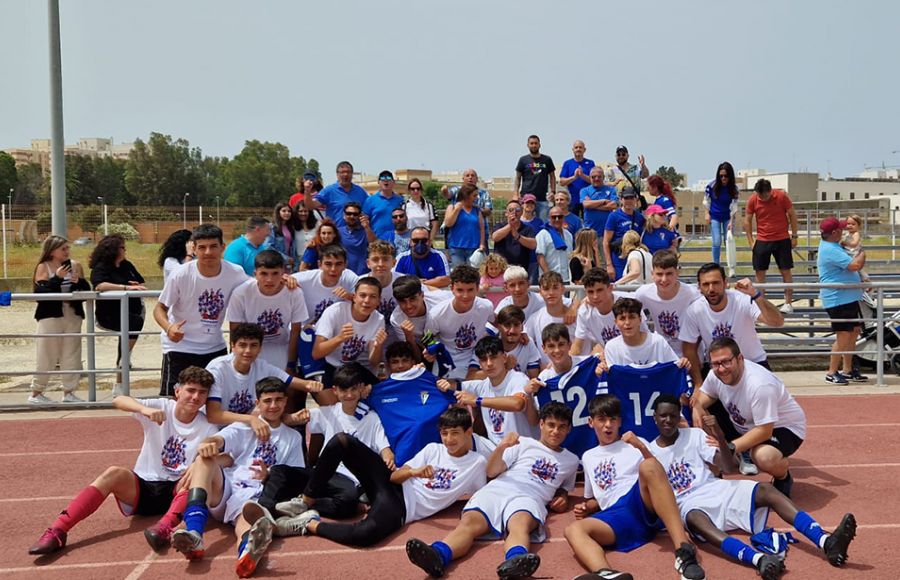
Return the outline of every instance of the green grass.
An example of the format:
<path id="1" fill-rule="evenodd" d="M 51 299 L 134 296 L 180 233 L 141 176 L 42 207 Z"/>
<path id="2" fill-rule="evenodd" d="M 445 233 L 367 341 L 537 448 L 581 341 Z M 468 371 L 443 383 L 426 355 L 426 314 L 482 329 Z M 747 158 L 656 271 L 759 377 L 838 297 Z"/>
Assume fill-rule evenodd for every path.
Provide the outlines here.
<path id="1" fill-rule="evenodd" d="M 31 278 L 33 271 L 40 256 L 41 250 L 41 244 L 7 244 L 7 265 L 9 278 Z M 161 270 L 156 263 L 160 244 L 142 244 L 135 242 L 127 242 L 127 259 L 131 261 L 145 278 L 161 276 Z M 71 246 L 71 258 L 83 264 L 86 273 L 89 277 L 88 261 L 89 257 L 95 246 L 94 244 L 87 246 Z"/>

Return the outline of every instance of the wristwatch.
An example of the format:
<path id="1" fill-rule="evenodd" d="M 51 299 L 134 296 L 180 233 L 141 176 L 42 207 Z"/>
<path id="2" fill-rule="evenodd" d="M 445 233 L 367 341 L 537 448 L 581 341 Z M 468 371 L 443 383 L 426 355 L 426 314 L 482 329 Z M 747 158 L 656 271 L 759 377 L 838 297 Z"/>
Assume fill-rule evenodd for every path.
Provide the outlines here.
<path id="1" fill-rule="evenodd" d="M 733 442 L 728 442 L 726 445 L 726 446 L 732 453 L 736 453 L 736 448 Z"/>

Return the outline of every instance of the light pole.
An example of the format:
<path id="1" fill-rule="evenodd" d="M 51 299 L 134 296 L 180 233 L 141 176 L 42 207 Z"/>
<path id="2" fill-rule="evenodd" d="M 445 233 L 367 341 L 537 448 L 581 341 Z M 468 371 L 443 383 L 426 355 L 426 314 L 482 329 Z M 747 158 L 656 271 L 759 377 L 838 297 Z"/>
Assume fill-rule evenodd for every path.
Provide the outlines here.
<path id="1" fill-rule="evenodd" d="M 216 206 L 217 208 L 216 221 L 217 226 L 221 227 L 220 220 L 220 196 L 216 195 Z"/>
<path id="2" fill-rule="evenodd" d="M 14 192 L 14 188 L 10 188 L 9 191 L 8 197 L 9 215 L 10 219 L 12 219 L 12 197 Z"/>
<path id="3" fill-rule="evenodd" d="M 183 201 L 183 215 L 182 213 L 183 221 L 183 229 L 186 229 L 186 201 L 190 194 L 191 193 L 187 192 L 184 194 Z"/>
<path id="4" fill-rule="evenodd" d="M 108 233 L 108 215 L 107 206 L 104 201 L 104 197 L 100 196 L 97 196 L 97 201 L 101 204 L 102 208 L 103 216 L 104 236 L 110 235 Z"/>

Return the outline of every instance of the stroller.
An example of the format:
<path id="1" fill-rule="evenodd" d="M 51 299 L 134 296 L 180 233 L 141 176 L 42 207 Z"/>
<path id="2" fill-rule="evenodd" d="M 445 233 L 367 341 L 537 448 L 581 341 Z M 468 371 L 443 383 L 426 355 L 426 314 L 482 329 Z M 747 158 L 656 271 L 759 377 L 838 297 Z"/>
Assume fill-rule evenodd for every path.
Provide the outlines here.
<path id="1" fill-rule="evenodd" d="M 900 375 L 900 310 L 887 319 L 884 328 L 884 360 L 893 372 Z M 855 370 L 861 363 L 874 368 L 877 363 L 877 329 L 878 325 L 876 321 L 871 320 L 864 323 L 859 337 L 856 344 L 856 351 L 870 351 L 854 355 L 853 364 Z M 874 318 L 877 311 L 877 306 L 873 298 L 866 292 L 860 302 L 860 309 L 864 319 Z"/>

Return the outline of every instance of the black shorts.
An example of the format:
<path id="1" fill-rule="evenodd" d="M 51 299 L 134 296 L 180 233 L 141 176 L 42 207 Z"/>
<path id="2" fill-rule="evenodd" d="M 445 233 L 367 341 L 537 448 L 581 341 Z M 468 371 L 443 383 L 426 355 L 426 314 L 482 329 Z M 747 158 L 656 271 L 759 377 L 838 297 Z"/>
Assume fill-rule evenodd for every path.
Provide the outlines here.
<path id="1" fill-rule="evenodd" d="M 835 319 L 839 320 L 844 319 L 857 319 L 861 318 L 861 312 L 858 300 L 853 302 L 836 306 L 831 308 L 826 308 L 826 312 L 832 320 L 831 325 L 832 330 L 837 332 L 842 331 L 852 331 L 861 325 L 860 320 L 852 321 L 834 321 Z"/>
<path id="2" fill-rule="evenodd" d="M 794 454 L 804 441 L 788 428 L 774 428 L 771 438 L 761 445 L 769 445 L 774 447 L 780 451 L 784 457 L 788 457 Z"/>
<path id="3" fill-rule="evenodd" d="M 787 239 L 775 241 L 763 241 L 757 240 L 754 245 L 752 251 L 752 264 L 754 271 L 768 271 L 770 264 L 773 255 L 779 270 L 791 270 L 794 266 L 792 254 L 791 240 Z"/>
<path id="4" fill-rule="evenodd" d="M 174 390 L 179 373 L 190 366 L 196 366 L 204 368 L 215 358 L 226 355 L 228 350 L 222 348 L 221 350 L 206 354 L 197 354 L 172 351 L 163 354 L 163 358 L 161 370 L 161 379 L 160 396 L 174 396 Z"/>
<path id="5" fill-rule="evenodd" d="M 174 497 L 174 492 L 177 481 L 148 481 L 144 480 L 135 474 L 138 484 L 138 499 L 137 504 L 134 508 L 133 515 L 150 516 L 165 514 L 168 510 Z"/>

